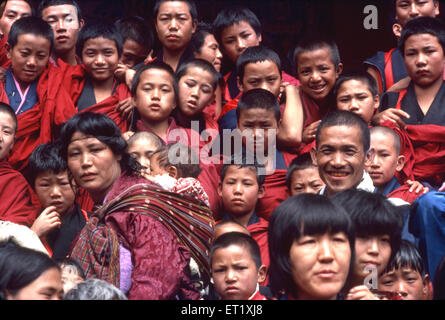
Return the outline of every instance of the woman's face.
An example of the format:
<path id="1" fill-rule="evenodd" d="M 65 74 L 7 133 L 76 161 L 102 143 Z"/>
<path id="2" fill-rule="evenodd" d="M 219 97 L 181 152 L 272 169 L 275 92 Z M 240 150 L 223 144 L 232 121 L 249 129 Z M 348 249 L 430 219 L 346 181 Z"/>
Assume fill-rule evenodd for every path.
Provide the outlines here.
<path id="1" fill-rule="evenodd" d="M 67 152 L 67 159 L 68 167 L 78 185 L 88 191 L 96 203 L 102 202 L 110 189 L 121 173 L 120 161 L 121 157 L 114 154 L 109 146 L 92 136 L 88 136 L 80 132 L 73 133 Z"/>
<path id="2" fill-rule="evenodd" d="M 61 273 L 58 268 L 54 267 L 44 272 L 36 279 L 25 287 L 20 290 L 15 294 L 11 294 L 7 293 L 6 296 L 8 300 L 60 300 L 63 295 L 63 288 L 61 278 Z"/>
<path id="3" fill-rule="evenodd" d="M 343 287 L 347 279 L 349 271 L 351 256 L 351 249 L 348 238 L 344 233 L 331 234 L 328 233 L 324 234 L 303 236 L 293 242 L 291 246 L 289 256 L 293 280 L 296 287 L 296 298 L 302 300 L 321 299 L 325 300 L 332 299 L 336 299 L 338 294 Z"/>

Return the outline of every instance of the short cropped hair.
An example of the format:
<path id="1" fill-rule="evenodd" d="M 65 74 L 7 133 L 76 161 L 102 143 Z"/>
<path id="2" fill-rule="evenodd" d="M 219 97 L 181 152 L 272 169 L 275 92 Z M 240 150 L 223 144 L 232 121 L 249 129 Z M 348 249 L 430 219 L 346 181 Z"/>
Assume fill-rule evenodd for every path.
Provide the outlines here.
<path id="1" fill-rule="evenodd" d="M 293 53 L 293 61 L 295 64 L 295 69 L 298 74 L 298 60 L 301 53 L 307 52 L 314 51 L 319 49 L 328 48 L 330 52 L 331 60 L 334 65 L 336 70 L 337 70 L 341 61 L 339 50 L 337 45 L 335 41 L 327 38 L 321 37 L 314 37 L 316 38 L 310 37 L 312 38 L 306 38 L 300 41 L 296 46 Z"/>
<path id="2" fill-rule="evenodd" d="M 351 251 L 351 260 L 349 270 L 352 270 L 352 266 L 354 261 L 355 243 L 355 238 L 353 224 L 349 216 L 342 207 L 336 204 L 327 197 L 315 194 L 301 194 L 289 198 L 282 202 L 273 212 L 269 222 L 268 238 L 270 257 L 270 279 L 269 284 L 273 293 L 276 295 L 283 289 L 288 293 L 295 294 L 295 286 L 292 275 L 292 268 L 289 257 L 290 249 L 294 242 L 304 236 L 311 235 L 344 233 L 348 239 Z"/>
<path id="3" fill-rule="evenodd" d="M 210 255 L 210 263 L 212 263 L 214 252 L 219 249 L 223 249 L 233 245 L 245 248 L 248 250 L 252 259 L 255 263 L 257 269 L 259 269 L 262 265 L 260 249 L 256 241 L 250 236 L 246 234 L 239 232 L 230 232 L 222 235 L 216 239 L 212 247 Z"/>
<path id="4" fill-rule="evenodd" d="M 277 67 L 281 78 L 281 73 L 282 69 L 281 65 L 281 61 L 277 53 L 274 51 L 261 45 L 247 48 L 240 56 L 237 61 L 236 65 L 237 75 L 242 81 L 244 74 L 245 68 L 247 64 L 268 61 L 272 61 Z"/>
<path id="5" fill-rule="evenodd" d="M 416 271 L 424 278 L 426 274 L 426 270 L 424 262 L 417 248 L 414 244 L 409 241 L 405 240 L 401 240 L 399 249 L 388 263 L 387 267 L 383 272 L 383 274 L 390 272 L 394 270 L 399 270 L 407 267 L 412 269 Z"/>
<path id="6" fill-rule="evenodd" d="M 236 113 L 238 121 L 239 121 L 241 113 L 245 110 L 254 109 L 263 109 L 268 111 L 272 111 L 276 120 L 278 125 L 281 118 L 280 105 L 278 100 L 270 91 L 263 89 L 257 88 L 259 89 L 253 89 L 243 93 L 240 98 L 236 109 Z"/>
<path id="7" fill-rule="evenodd" d="M 102 37 L 106 39 L 114 41 L 118 52 L 118 56 L 120 57 L 122 53 L 123 43 L 122 36 L 114 25 L 103 21 L 93 21 L 85 24 L 82 28 L 79 33 L 77 42 L 76 47 L 76 54 L 80 57 L 82 57 L 82 52 L 85 44 L 88 40 Z"/>
<path id="8" fill-rule="evenodd" d="M 15 134 L 17 131 L 18 123 L 17 116 L 11 106 L 5 103 L 1 102 L 0 103 L 0 112 L 3 112 L 10 115 L 12 118 L 14 122 L 15 128 Z"/>
<path id="9" fill-rule="evenodd" d="M 332 197 L 332 201 L 343 207 L 350 216 L 353 222 L 356 236 L 367 236 L 390 235 L 391 257 L 399 250 L 403 225 L 403 217 L 399 207 L 394 206 L 385 196 L 380 194 L 367 192 L 367 191 L 356 189 L 350 189 L 337 193 Z"/>
<path id="10" fill-rule="evenodd" d="M 80 6 L 79 6 L 77 2 L 73 0 L 44 0 L 39 3 L 39 5 L 37 10 L 39 15 L 37 16 L 42 17 L 43 10 L 49 7 L 54 6 L 66 5 L 70 5 L 74 6 L 76 10 L 77 16 L 79 22 L 83 19 Z"/>
<path id="11" fill-rule="evenodd" d="M 152 28 L 142 17 L 136 16 L 132 16 L 130 17 L 122 18 L 116 21 L 115 25 L 117 29 L 120 33 L 122 37 L 123 43 L 129 39 L 134 41 L 146 49 L 147 55 L 151 49 L 152 51 L 154 44 L 154 36 Z"/>
<path id="12" fill-rule="evenodd" d="M 261 24 L 257 16 L 251 10 L 246 7 L 242 6 L 234 6 L 223 9 L 219 12 L 213 23 L 214 32 L 216 40 L 221 43 L 221 35 L 224 30 L 225 29 L 233 25 L 238 24 L 241 22 L 247 22 L 252 28 L 255 32 L 257 36 L 261 34 Z"/>
<path id="13" fill-rule="evenodd" d="M 179 83 L 180 79 L 185 75 L 190 67 L 197 67 L 206 71 L 210 73 L 213 79 L 212 86 L 213 90 L 217 90 L 216 89 L 222 78 L 221 74 L 215 70 L 214 66 L 209 62 L 205 60 L 201 59 L 193 59 L 181 64 L 178 68 L 175 75 L 177 83 Z"/>
<path id="14" fill-rule="evenodd" d="M 157 0 L 154 6 L 153 11 L 153 16 L 155 21 L 156 19 L 161 5 L 165 2 L 171 1 L 184 2 L 188 5 L 190 14 L 192 18 L 192 20 L 198 19 L 198 14 L 197 7 L 195 1 L 191 0 Z"/>
<path id="15" fill-rule="evenodd" d="M 293 172 L 299 170 L 303 170 L 308 168 L 315 167 L 312 160 L 311 156 L 309 152 L 305 153 L 304 153 L 293 159 L 288 168 L 286 176 L 286 183 L 289 190 L 291 186 L 291 180 Z"/>
<path id="16" fill-rule="evenodd" d="M 367 89 L 371 92 L 372 96 L 374 97 L 379 94 L 379 91 L 377 81 L 367 72 L 361 71 L 357 71 L 359 72 L 352 72 L 343 74 L 337 79 L 333 92 L 335 97 L 337 97 L 338 92 L 340 88 L 343 84 L 344 83 L 348 81 L 353 80 L 359 81 L 366 85 Z"/>
<path id="17" fill-rule="evenodd" d="M 31 16 L 29 17 L 24 17 L 17 20 L 12 24 L 8 37 L 8 42 L 11 48 L 14 48 L 18 41 L 18 36 L 25 34 L 31 34 L 37 36 L 42 37 L 50 41 L 50 53 L 54 45 L 54 34 L 52 29 L 50 25 L 46 22 L 40 18 Z"/>
<path id="18" fill-rule="evenodd" d="M 394 142 L 394 147 L 396 151 L 397 157 L 400 153 L 401 149 L 401 140 L 399 135 L 392 129 L 388 127 L 382 126 L 375 126 L 370 129 L 370 134 L 379 132 L 390 136 L 393 138 Z"/>
<path id="19" fill-rule="evenodd" d="M 62 173 L 67 171 L 67 164 L 65 160 L 61 157 L 60 152 L 60 145 L 56 143 L 46 143 L 38 146 L 34 149 L 29 159 L 27 170 L 27 176 L 29 184 L 34 188 L 36 179 L 39 174 L 45 172 L 50 172 L 56 174 Z"/>
<path id="20" fill-rule="evenodd" d="M 178 172 L 178 176 L 181 178 L 191 177 L 196 179 L 199 175 L 201 171 L 199 160 L 198 156 L 194 150 L 188 146 L 178 143 L 172 143 L 155 151 L 152 156 L 156 154 L 159 155 L 157 159 L 160 167 L 166 169 L 170 166 L 175 166 Z M 194 163 L 195 160 L 198 163 Z"/>
<path id="21" fill-rule="evenodd" d="M 129 138 L 127 142 L 128 146 L 129 146 L 133 143 L 139 139 L 146 139 L 148 140 L 155 146 L 156 150 L 161 148 L 165 146 L 165 144 L 161 138 L 152 132 L 144 131 L 141 131 L 137 132 Z"/>
<path id="22" fill-rule="evenodd" d="M 201 21 L 199 21 L 195 32 L 192 36 L 190 41 L 188 45 L 190 49 L 194 54 L 198 53 L 199 55 L 201 52 L 201 50 L 205 42 L 205 38 L 206 38 L 208 34 L 213 35 L 213 30 L 211 25 L 205 22 Z"/>
<path id="23" fill-rule="evenodd" d="M 328 127 L 339 126 L 358 127 L 360 130 L 360 139 L 362 143 L 365 154 L 367 153 L 370 147 L 370 132 L 368 126 L 364 120 L 358 115 L 352 112 L 348 111 L 341 110 L 337 110 L 329 113 L 322 119 L 320 124 L 317 129 L 316 134 L 316 143 L 317 149 L 319 145 L 319 141 L 322 129 Z"/>
<path id="24" fill-rule="evenodd" d="M 264 169 L 264 165 L 259 163 L 254 155 L 248 151 L 243 151 L 243 152 L 232 155 L 231 158 L 224 162 L 221 169 L 220 178 L 221 183 L 223 182 L 227 172 L 228 168 L 235 165 L 238 169 L 247 168 L 255 172 L 257 180 L 259 187 L 263 185 L 265 180 L 265 176 L 261 173 Z"/>
<path id="25" fill-rule="evenodd" d="M 405 44 L 408 38 L 414 35 L 419 34 L 429 34 L 436 37 L 441 46 L 444 53 L 445 53 L 445 27 L 443 23 L 437 18 L 427 17 L 418 17 L 420 18 L 413 19 L 407 22 L 403 28 L 401 36 L 398 45 L 398 47 L 404 57 Z"/>
<path id="26" fill-rule="evenodd" d="M 79 283 L 73 288 L 65 294 L 63 300 L 128 300 L 124 293 L 119 289 L 110 283 L 106 281 L 98 279 L 91 278 Z"/>

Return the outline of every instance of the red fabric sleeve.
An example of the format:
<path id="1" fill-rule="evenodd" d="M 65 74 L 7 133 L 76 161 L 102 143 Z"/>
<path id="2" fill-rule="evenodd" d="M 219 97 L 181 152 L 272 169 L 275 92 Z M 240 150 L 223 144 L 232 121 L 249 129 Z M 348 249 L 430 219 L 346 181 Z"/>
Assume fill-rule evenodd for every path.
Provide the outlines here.
<path id="1" fill-rule="evenodd" d="M 274 174 L 266 176 L 266 178 L 264 183 L 265 191 L 264 197 L 258 200 L 256 211 L 257 215 L 262 218 L 266 219 L 268 221 L 274 209 L 283 201 L 288 198 L 288 194 L 286 182 L 286 178 L 287 170 L 283 169 L 276 169 Z"/>
<path id="2" fill-rule="evenodd" d="M 268 235 L 268 230 L 269 222 L 264 219 L 260 218 L 260 222 L 249 225 L 247 229 L 250 233 L 252 237 L 257 243 L 260 249 L 262 263 L 267 267 L 268 274 L 264 282 L 259 284 L 265 287 L 268 283 L 269 277 L 270 257 L 269 259 Z"/>

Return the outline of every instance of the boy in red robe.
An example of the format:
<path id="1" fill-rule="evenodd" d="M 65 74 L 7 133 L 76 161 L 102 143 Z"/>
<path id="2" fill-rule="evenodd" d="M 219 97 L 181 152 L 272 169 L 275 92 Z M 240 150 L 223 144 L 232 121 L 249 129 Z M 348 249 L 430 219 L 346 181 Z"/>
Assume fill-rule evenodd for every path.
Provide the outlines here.
<path id="1" fill-rule="evenodd" d="M 62 85 L 62 75 L 57 68 L 48 63 L 53 45 L 53 32 L 48 24 L 39 18 L 33 17 L 28 17 L 17 20 L 11 28 L 6 46 L 7 54 L 11 61 L 11 66 L 6 72 L 5 81 L 0 87 L 0 100 L 10 105 L 18 116 L 18 126 L 15 145 L 9 160 L 12 166 L 18 170 L 23 170 L 31 153 L 37 145 L 54 140 L 59 126 L 73 115 L 73 104 L 67 92 Z M 24 56 L 22 52 L 28 52 Z"/>
<path id="2" fill-rule="evenodd" d="M 0 220 L 9 221 L 30 227 L 33 223 L 36 217 L 38 207 L 32 200 L 32 191 L 22 174 L 12 168 L 7 160 L 9 154 L 14 144 L 17 125 L 17 119 L 13 110 L 6 104 L 0 102 Z"/>

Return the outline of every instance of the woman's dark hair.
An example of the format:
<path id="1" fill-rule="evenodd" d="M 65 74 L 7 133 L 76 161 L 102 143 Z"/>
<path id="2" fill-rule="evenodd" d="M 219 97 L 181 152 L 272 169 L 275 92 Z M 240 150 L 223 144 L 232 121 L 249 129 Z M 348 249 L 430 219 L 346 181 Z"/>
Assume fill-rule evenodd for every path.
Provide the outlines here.
<path id="1" fill-rule="evenodd" d="M 127 142 L 122 138 L 121 131 L 113 121 L 107 116 L 103 114 L 88 112 L 76 114 L 63 125 L 59 138 L 59 142 L 61 146 L 61 154 L 63 159 L 68 160 L 67 151 L 73 135 L 77 132 L 81 132 L 82 134 L 96 138 L 110 148 L 115 156 L 121 156 L 120 164 L 122 171 L 130 175 L 133 174 L 138 175 L 142 169 L 139 163 L 127 153 Z"/>
<path id="2" fill-rule="evenodd" d="M 289 257 L 291 247 L 293 242 L 306 235 L 315 235 L 344 233 L 348 239 L 351 251 L 351 259 L 349 269 L 350 276 L 355 257 L 355 240 L 352 221 L 348 215 L 342 207 L 334 203 L 328 198 L 324 196 L 313 194 L 302 194 L 291 197 L 281 203 L 273 212 L 269 223 L 268 238 L 270 257 L 270 279 L 269 283 L 273 294 L 277 296 L 281 290 L 296 295 L 296 290 L 292 275 L 292 268 Z M 347 278 L 345 284 L 349 283 Z"/>
<path id="3" fill-rule="evenodd" d="M 78 39 L 76 45 L 76 54 L 82 59 L 82 52 L 86 42 L 91 39 L 102 38 L 114 41 L 118 52 L 118 56 L 120 57 L 122 53 L 123 47 L 123 40 L 121 35 L 117 28 L 112 24 L 106 22 L 99 19 L 99 20 L 93 22 L 89 22 L 84 25 L 80 31 L 78 35 Z"/>
<path id="4" fill-rule="evenodd" d="M 382 195 L 357 189 L 350 189 L 338 193 L 331 197 L 333 202 L 343 207 L 352 219 L 354 226 L 356 237 L 367 236 L 390 235 L 391 259 L 399 249 L 401 241 L 401 236 L 403 225 L 403 217 L 402 212 Z"/>
<path id="5" fill-rule="evenodd" d="M 16 245 L 11 242 L 9 242 L 0 246 L 0 300 L 6 299 L 6 291 L 13 295 L 17 294 L 21 289 L 27 286 L 38 278 L 42 274 L 48 270 L 55 268 L 60 269 L 56 263 L 48 256 L 43 253 Z"/>

